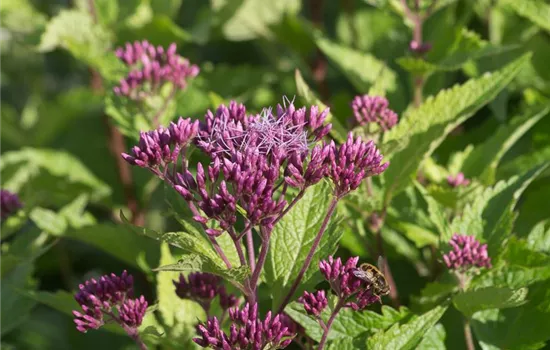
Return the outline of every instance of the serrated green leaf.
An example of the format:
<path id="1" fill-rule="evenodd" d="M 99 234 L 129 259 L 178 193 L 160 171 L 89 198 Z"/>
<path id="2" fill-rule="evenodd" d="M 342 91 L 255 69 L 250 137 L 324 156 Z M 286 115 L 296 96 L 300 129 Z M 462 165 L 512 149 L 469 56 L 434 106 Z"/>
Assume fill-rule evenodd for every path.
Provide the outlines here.
<path id="1" fill-rule="evenodd" d="M 397 77 L 394 71 L 383 62 L 379 60 L 371 54 L 361 52 L 335 43 L 322 37 L 319 37 L 314 40 L 320 49 L 342 72 L 346 76 L 359 92 L 366 93 L 375 85 L 377 91 L 392 92 L 397 89 Z"/>
<path id="2" fill-rule="evenodd" d="M 550 254 L 550 226 L 548 221 L 543 221 L 536 225 L 529 234 L 526 239 L 528 247 L 533 250 Z"/>
<path id="3" fill-rule="evenodd" d="M 303 197 L 275 226 L 271 235 L 270 247 L 264 268 L 264 281 L 268 286 L 273 299 L 273 309 L 277 308 L 286 295 L 299 272 L 322 224 L 332 199 L 332 191 L 329 184 L 324 181 L 307 190 Z M 335 252 L 337 244 L 343 233 L 336 230 L 334 217 L 328 226 L 308 268 L 298 288 L 294 294 L 295 298 L 299 297 L 303 291 L 319 282 L 318 264 L 320 260 L 324 259 Z"/>
<path id="4" fill-rule="evenodd" d="M 390 166 L 383 174 L 387 189 L 385 197 L 387 201 L 407 186 L 423 159 L 431 154 L 441 143 L 452 129 L 470 117 L 479 109 L 497 95 L 518 73 L 530 57 L 528 53 L 501 70 L 477 79 L 473 79 L 462 85 L 458 85 L 450 89 L 441 91 L 437 96 L 428 98 L 419 108 L 409 111 L 397 126 L 384 135 L 384 146 L 398 142 L 402 148 L 390 157 Z"/>
<path id="5" fill-rule="evenodd" d="M 307 84 L 303 78 L 299 70 L 295 70 L 295 75 L 296 87 L 298 95 L 302 97 L 306 102 L 310 104 L 319 106 L 319 108 L 324 109 L 329 108 L 322 102 L 321 102 L 315 94 Z M 347 135 L 347 131 L 333 115 L 329 112 L 326 118 L 327 123 L 332 123 L 332 128 L 330 134 L 338 141 L 342 142 L 346 140 Z"/>
<path id="6" fill-rule="evenodd" d="M 550 31 L 550 24 L 548 20 L 550 17 L 550 5 L 543 1 L 537 0 L 524 0 L 520 1 L 512 0 L 502 0 L 499 4 L 507 6 L 513 10 L 519 15 L 526 18 L 545 30 Z"/>
<path id="7" fill-rule="evenodd" d="M 380 349 L 398 349 L 403 350 L 416 348 L 415 347 L 420 343 L 422 339 L 444 314 L 447 308 L 446 306 L 436 306 L 433 310 L 429 311 L 422 315 L 413 318 L 405 324 L 396 324 L 385 331 L 381 331 L 369 338 L 366 345 L 369 350 Z"/>
<path id="8" fill-rule="evenodd" d="M 420 343 L 416 348 L 416 350 L 442 350 L 446 349 L 445 341 L 446 333 L 445 329 L 442 324 L 438 323 L 430 329 L 430 331 L 425 335 Z"/>
<path id="9" fill-rule="evenodd" d="M 530 288 L 528 302 L 522 307 L 500 310 L 489 310 L 475 313 L 471 322 L 476 338 L 482 342 L 499 349 L 526 349 L 541 348 L 540 344 L 550 340 L 550 281 L 545 281 Z"/>
<path id="10" fill-rule="evenodd" d="M 508 125 L 501 127 L 494 133 L 483 143 L 475 148 L 466 158 L 461 170 L 468 178 L 477 177 L 482 178 L 486 183 L 490 183 L 494 181 L 496 169 L 501 159 L 506 153 L 521 137 L 544 117 L 549 114 L 550 108 L 545 106 L 536 110 L 523 117 L 515 119 Z"/>
<path id="11" fill-rule="evenodd" d="M 527 295 L 527 288 L 523 288 L 515 290 L 506 288 L 492 287 L 474 290 L 469 290 L 458 294 L 453 297 L 453 305 L 469 319 L 475 312 L 496 308 L 499 309 L 517 307 L 525 303 Z"/>
<path id="12" fill-rule="evenodd" d="M 179 280 L 179 272 L 174 272 L 171 270 L 161 270 L 157 275 L 157 283 L 158 309 L 163 321 L 170 329 L 170 335 L 175 336 L 174 332 L 182 332 L 186 327 L 189 331 L 199 320 L 205 320 L 206 316 L 205 312 L 199 304 L 193 301 L 186 299 L 182 299 L 177 296 L 173 282 Z M 176 259 L 172 257 L 169 247 L 167 243 L 161 243 L 161 256 L 159 264 L 162 266 L 168 266 L 175 263 Z"/>
<path id="13" fill-rule="evenodd" d="M 393 324 L 402 320 L 410 316 L 410 311 L 404 307 L 396 310 L 388 306 L 382 306 L 381 314 L 370 311 L 357 312 L 345 307 L 340 311 L 335 319 L 327 339 L 331 341 L 348 339 L 357 337 L 363 334 L 372 334 L 377 331 L 386 329 Z M 285 307 L 285 312 L 305 329 L 308 336 L 319 342 L 324 331 L 320 328 L 318 321 L 306 314 L 302 304 L 294 302 Z M 327 320 L 330 316 L 330 306 L 322 313 L 322 319 Z"/>

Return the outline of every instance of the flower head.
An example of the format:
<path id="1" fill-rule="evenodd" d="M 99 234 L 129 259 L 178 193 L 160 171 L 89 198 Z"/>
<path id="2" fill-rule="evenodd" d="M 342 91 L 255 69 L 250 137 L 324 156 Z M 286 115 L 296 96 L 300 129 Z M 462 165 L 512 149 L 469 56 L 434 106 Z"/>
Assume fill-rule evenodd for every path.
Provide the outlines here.
<path id="1" fill-rule="evenodd" d="M 385 131 L 390 129 L 396 125 L 398 121 L 398 117 L 396 113 L 389 108 L 389 104 L 386 98 L 378 96 L 362 95 L 364 96 L 356 96 L 353 100 L 351 104 L 355 118 L 360 125 L 365 125 L 369 123 L 375 123 L 379 125 L 381 129 Z"/>
<path id="2" fill-rule="evenodd" d="M 447 177 L 447 181 L 450 186 L 454 188 L 462 186 L 467 186 L 470 184 L 470 180 L 466 178 L 462 172 L 460 172 L 455 176 L 450 175 Z"/>
<path id="3" fill-rule="evenodd" d="M 334 293 L 341 299 L 346 301 L 345 306 L 357 310 L 361 310 L 374 303 L 381 301 L 380 296 L 373 294 L 373 288 L 370 282 L 357 278 L 354 272 L 357 268 L 359 257 L 350 257 L 344 265 L 340 258 L 335 259 L 330 255 L 327 260 L 322 260 L 319 265 L 321 273 L 329 283 Z"/>
<path id="4" fill-rule="evenodd" d="M 120 80 L 120 84 L 114 88 L 114 92 L 118 95 L 123 95 L 135 99 L 142 99 L 150 94 L 158 92 L 163 85 L 168 82 L 172 83 L 175 88 L 184 89 L 187 85 L 188 79 L 193 78 L 198 75 L 199 71 L 198 67 L 176 53 L 176 44 L 171 44 L 166 51 L 162 46 L 155 47 L 147 41 L 137 42 L 132 43 L 128 43 L 123 47 L 116 49 L 115 53 L 117 57 L 131 69 L 126 78 Z"/>
<path id="5" fill-rule="evenodd" d="M 315 293 L 310 293 L 305 291 L 303 295 L 299 300 L 303 305 L 305 310 L 309 315 L 320 316 L 322 311 L 325 309 L 328 304 L 328 300 L 324 290 L 320 290 Z"/>
<path id="6" fill-rule="evenodd" d="M 219 320 L 215 317 L 209 318 L 205 324 L 200 324 L 196 327 L 201 337 L 193 338 L 194 342 L 203 347 L 209 347 L 214 349 L 227 350 L 241 350 L 248 349 L 252 350 L 270 349 L 281 349 L 287 347 L 292 341 L 295 334 L 291 333 L 288 327 L 284 325 L 280 314 L 273 317 L 270 311 L 263 320 L 259 318 L 257 304 L 251 305 L 247 303 L 242 309 L 234 308 L 229 310 L 229 317 L 232 322 L 229 329 L 229 334 L 225 333 L 221 328 Z"/>
<path id="7" fill-rule="evenodd" d="M 143 296 L 136 299 L 132 299 L 133 289 L 133 277 L 125 271 L 119 276 L 113 274 L 101 276 L 98 280 L 94 279 L 89 280 L 79 286 L 79 291 L 75 294 L 75 299 L 81 307 L 83 312 L 73 311 L 75 317 L 74 321 L 79 331 L 86 332 L 90 329 L 97 329 L 107 322 L 103 319 L 106 315 L 109 319 L 118 323 L 126 329 L 137 329 L 141 323 L 148 305 Z M 118 313 L 117 317 L 113 312 L 114 308 Z"/>
<path id="8" fill-rule="evenodd" d="M 331 143 L 331 151 L 329 155 L 329 175 L 335 186 L 336 195 L 341 197 L 358 187 L 364 178 L 382 173 L 389 166 L 388 162 L 382 163 L 383 156 L 382 156 L 372 140 L 367 142 L 362 141 L 361 138 L 354 138 L 349 132 L 347 141 L 338 147 Z"/>
<path id="9" fill-rule="evenodd" d="M 452 248 L 453 249 L 443 256 L 444 261 L 449 269 L 465 271 L 473 267 L 484 268 L 491 268 L 491 259 L 488 255 L 486 244 L 482 244 L 473 236 L 454 234 L 449 243 Z"/>
<path id="10" fill-rule="evenodd" d="M 7 190 L 2 189 L 0 192 L 0 213 L 2 220 L 12 215 L 18 211 L 22 207 L 22 203 L 21 203 L 17 194 L 11 192 Z"/>
<path id="11" fill-rule="evenodd" d="M 218 295 L 220 296 L 220 304 L 223 309 L 227 309 L 238 304 L 238 300 L 235 295 L 227 293 L 225 287 L 223 286 L 221 277 L 208 273 L 194 272 L 196 273 L 190 273 L 187 279 L 181 273 L 178 281 L 173 281 L 178 296 L 183 299 L 190 299 L 196 301 L 203 306 L 204 310 L 208 310 L 213 299 Z"/>

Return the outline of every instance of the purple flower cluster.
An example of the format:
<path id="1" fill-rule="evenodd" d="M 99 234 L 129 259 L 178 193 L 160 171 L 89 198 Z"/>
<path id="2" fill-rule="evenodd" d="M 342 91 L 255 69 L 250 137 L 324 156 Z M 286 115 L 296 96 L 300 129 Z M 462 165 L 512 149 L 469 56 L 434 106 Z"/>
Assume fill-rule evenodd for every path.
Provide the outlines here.
<path id="1" fill-rule="evenodd" d="M 128 43 L 123 47 L 117 48 L 115 52 L 116 56 L 131 69 L 128 75 L 123 79 L 121 79 L 119 85 L 114 88 L 114 92 L 118 95 L 123 95 L 135 99 L 142 99 L 152 93 L 156 93 L 165 83 L 169 82 L 173 84 L 174 88 L 183 89 L 187 86 L 188 79 L 193 78 L 198 75 L 199 71 L 198 67 L 176 53 L 176 44 L 171 44 L 166 51 L 162 46 L 155 46 L 146 41 L 139 42 L 137 41 L 133 43 Z"/>
<path id="2" fill-rule="evenodd" d="M 306 290 L 301 298 L 299 298 L 299 302 L 303 304 L 305 311 L 310 315 L 316 316 L 320 316 L 322 312 L 328 304 L 328 300 L 324 290 L 320 290 L 315 293 L 309 293 Z"/>
<path id="3" fill-rule="evenodd" d="M 124 159 L 134 165 L 148 168 L 168 182 L 190 203 L 199 207 L 202 211 L 193 218 L 205 226 L 211 219 L 218 222 L 219 228 L 208 228 L 207 233 L 213 238 L 231 229 L 237 219 L 239 207 L 243 209 L 246 222 L 249 227 L 260 225 L 269 229 L 282 214 L 287 206 L 285 197 L 276 192 L 280 188 L 283 195 L 290 186 L 301 191 L 327 177 L 335 183 L 335 195 L 340 197 L 357 188 L 365 177 L 379 174 L 387 168 L 388 163 L 381 164 L 382 157 L 372 141 L 364 142 L 350 134 L 345 144 L 338 146 L 333 142 L 327 144 L 319 141 L 331 130 L 331 124 L 324 125 L 328 110 L 320 112 L 316 106 L 296 109 L 292 103 L 277 106 L 275 114 L 268 108 L 259 115 L 247 114 L 245 106 L 232 101 L 229 106 L 221 105 L 214 113 L 209 110 L 200 125 L 188 119 L 181 119 L 167 129 L 162 128 L 141 134 L 139 145 L 132 148 L 132 155 L 123 154 Z M 211 162 L 206 166 L 198 163 L 196 175 L 187 170 L 185 156 L 186 146 L 192 142 L 209 157 Z M 184 169 L 175 169 L 179 156 L 183 158 Z"/>
<path id="4" fill-rule="evenodd" d="M 0 211 L 1 219 L 5 219 L 10 216 L 17 212 L 22 206 L 22 204 L 19 199 L 18 195 L 7 190 L 2 189 L 0 192 Z"/>
<path id="5" fill-rule="evenodd" d="M 387 99 L 383 97 L 377 96 L 364 95 L 362 96 L 356 96 L 351 103 L 354 115 L 359 125 L 365 125 L 369 123 L 374 123 L 379 125 L 381 129 L 385 131 L 390 129 L 396 125 L 398 121 L 398 117 L 396 113 L 389 108 L 389 104 Z"/>
<path id="6" fill-rule="evenodd" d="M 290 332 L 286 318 L 280 315 L 273 316 L 269 311 L 263 320 L 259 318 L 258 309 L 258 304 L 251 305 L 247 303 L 242 309 L 236 308 L 229 309 L 229 317 L 232 322 L 227 335 L 222 329 L 219 320 L 215 317 L 209 318 L 205 324 L 198 324 L 197 329 L 201 337 L 193 339 L 195 343 L 203 347 L 208 347 L 221 350 L 261 350 L 267 347 L 270 349 L 281 349 L 286 347 L 291 343 L 295 333 Z"/>
<path id="7" fill-rule="evenodd" d="M 228 293 L 222 284 L 222 279 L 214 274 L 204 273 L 196 272 L 198 273 L 190 273 L 187 279 L 181 273 L 178 281 L 173 281 L 178 296 L 183 299 L 191 299 L 196 301 L 203 306 L 204 310 L 208 310 L 213 299 L 219 294 L 221 307 L 225 310 L 238 305 L 238 300 L 236 296 Z"/>
<path id="8" fill-rule="evenodd" d="M 334 293 L 342 300 L 346 301 L 344 306 L 349 307 L 355 310 L 361 310 L 374 303 L 381 301 L 380 297 L 372 293 L 373 289 L 370 283 L 356 277 L 354 273 L 357 269 L 357 263 L 360 257 L 350 257 L 344 265 L 340 258 L 335 259 L 330 255 L 327 260 L 322 260 L 319 265 L 321 273 L 329 283 Z"/>
<path id="9" fill-rule="evenodd" d="M 79 291 L 75 294 L 75 299 L 82 308 L 82 312 L 76 311 L 72 311 L 75 317 L 74 321 L 79 331 L 84 333 L 91 329 L 98 329 L 108 321 L 114 321 L 123 327 L 128 333 L 137 334 L 137 329 L 141 324 L 148 305 L 143 296 L 132 300 L 133 288 L 133 277 L 124 270 L 120 277 L 114 274 L 101 276 L 99 280 L 93 279 L 87 281 L 79 286 Z M 107 316 L 107 321 L 103 318 Z"/>
<path id="10" fill-rule="evenodd" d="M 490 268 L 491 266 L 491 259 L 488 255 L 486 244 L 482 244 L 473 236 L 454 234 L 449 243 L 452 248 L 452 250 L 443 256 L 444 261 L 449 269 L 466 271 L 472 267 L 483 268 L 481 267 Z"/>
<path id="11" fill-rule="evenodd" d="M 467 186 L 470 184 L 470 180 L 466 178 L 462 172 L 460 172 L 455 176 L 450 175 L 447 177 L 447 181 L 450 186 L 454 188 L 462 186 Z"/>

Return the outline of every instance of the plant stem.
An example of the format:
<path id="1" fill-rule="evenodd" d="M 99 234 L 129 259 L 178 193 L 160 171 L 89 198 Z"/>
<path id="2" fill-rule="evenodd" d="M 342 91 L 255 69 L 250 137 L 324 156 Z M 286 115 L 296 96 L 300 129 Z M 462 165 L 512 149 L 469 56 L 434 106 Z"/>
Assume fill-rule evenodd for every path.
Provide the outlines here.
<path id="1" fill-rule="evenodd" d="M 320 342 L 318 348 L 318 350 L 322 350 L 324 347 L 327 340 L 330 329 L 334 320 L 339 312 L 343 306 L 345 302 L 341 299 L 340 298 L 332 313 L 327 323 Z"/>
<path id="2" fill-rule="evenodd" d="M 470 350 L 475 350 L 475 345 L 474 343 L 470 325 L 468 319 L 465 318 L 464 321 L 464 335 L 467 349 Z"/>
<path id="3" fill-rule="evenodd" d="M 252 228 L 248 228 L 246 232 L 247 251 L 248 253 L 248 262 L 251 270 L 253 271 L 255 267 L 255 254 L 254 250 L 253 233 L 251 229 Z"/>
<path id="4" fill-rule="evenodd" d="M 335 210 L 339 199 L 338 197 L 334 197 L 331 202 L 328 209 L 324 219 L 313 243 L 307 255 L 303 265 L 291 287 L 278 309 L 277 313 L 281 313 L 285 307 L 290 301 L 299 285 L 305 273 L 309 267 L 311 263 L 314 254 L 317 249 L 325 231 L 328 225 L 329 221 Z"/>
<path id="5" fill-rule="evenodd" d="M 259 257 L 250 281 L 250 285 L 254 292 L 256 291 L 257 285 L 261 271 L 263 268 L 269 249 L 271 234 L 271 232 L 266 231 L 261 227 L 262 239 L 262 248 L 261 246 Z"/>
<path id="6" fill-rule="evenodd" d="M 241 264 L 241 266 L 245 266 L 247 265 L 244 253 L 241 246 L 240 241 L 236 235 L 233 228 L 231 227 L 228 231 L 235 245 L 236 250 L 239 257 L 239 260 Z"/>
<path id="7" fill-rule="evenodd" d="M 217 242 L 216 238 L 206 234 L 206 235 L 212 244 L 215 250 L 220 257 L 223 261 L 228 269 L 229 269 L 233 268 L 227 257 Z M 194 216 L 201 216 L 198 210 L 192 201 L 187 201 L 189 207 L 191 211 Z M 204 224 L 202 224 L 203 227 L 206 231 L 207 227 L 205 224 Z"/>

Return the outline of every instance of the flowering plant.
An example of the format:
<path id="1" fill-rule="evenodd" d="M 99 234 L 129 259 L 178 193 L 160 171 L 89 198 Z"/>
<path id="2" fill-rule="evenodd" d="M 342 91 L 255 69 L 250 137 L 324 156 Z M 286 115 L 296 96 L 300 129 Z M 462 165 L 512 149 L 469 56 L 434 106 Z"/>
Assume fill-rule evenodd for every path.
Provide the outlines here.
<path id="1" fill-rule="evenodd" d="M 296 349 L 540 349 L 550 342 L 550 242 L 548 206 L 550 86 L 547 63 L 549 5 L 542 0 L 485 2 L 421 0 L 377 1 L 134 1 L 92 0 L 61 3 L 2 0 L 2 153 L 0 158 L 2 347 L 8 349 L 202 349 L 241 350 Z"/>

